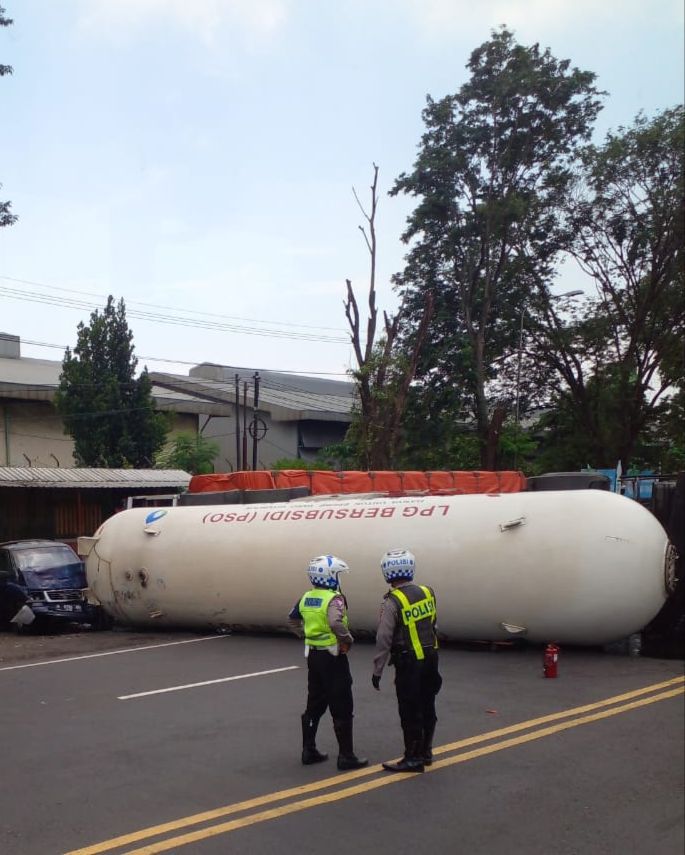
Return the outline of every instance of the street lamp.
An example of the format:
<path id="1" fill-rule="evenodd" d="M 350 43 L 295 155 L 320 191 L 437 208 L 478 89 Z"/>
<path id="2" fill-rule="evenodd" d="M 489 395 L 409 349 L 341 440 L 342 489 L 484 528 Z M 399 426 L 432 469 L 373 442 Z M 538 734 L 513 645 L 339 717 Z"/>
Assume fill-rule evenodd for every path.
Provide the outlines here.
<path id="1" fill-rule="evenodd" d="M 524 304 L 520 318 L 520 328 L 517 367 L 515 408 L 515 423 L 518 427 L 520 419 L 520 395 L 521 371 L 523 344 L 524 318 L 526 309 Z M 584 293 L 581 289 L 576 289 L 556 295 L 549 295 L 549 300 L 558 300 L 564 298 L 582 295 Z"/>

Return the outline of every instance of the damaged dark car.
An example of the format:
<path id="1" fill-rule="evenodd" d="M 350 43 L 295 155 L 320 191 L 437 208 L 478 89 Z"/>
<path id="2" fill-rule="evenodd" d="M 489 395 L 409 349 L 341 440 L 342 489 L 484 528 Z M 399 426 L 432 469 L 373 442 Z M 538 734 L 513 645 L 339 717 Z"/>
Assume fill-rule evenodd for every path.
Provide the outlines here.
<path id="1" fill-rule="evenodd" d="M 88 624 L 97 628 L 102 628 L 104 616 L 101 607 L 89 597 L 84 564 L 72 548 L 63 542 L 48 540 L 24 540 L 0 543 L 0 623 L 12 623 L 19 629 L 30 626 L 35 628 L 55 622 Z"/>

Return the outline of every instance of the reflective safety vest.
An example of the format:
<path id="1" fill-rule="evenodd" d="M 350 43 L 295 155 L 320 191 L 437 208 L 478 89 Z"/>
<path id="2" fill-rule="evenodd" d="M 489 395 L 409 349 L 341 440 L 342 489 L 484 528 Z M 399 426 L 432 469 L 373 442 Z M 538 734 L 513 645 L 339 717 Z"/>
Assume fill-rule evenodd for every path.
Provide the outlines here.
<path id="1" fill-rule="evenodd" d="M 417 659 L 421 660 L 425 658 L 424 648 L 438 647 L 437 638 L 434 628 L 436 617 L 436 603 L 434 595 L 428 587 L 412 585 L 401 588 L 394 588 L 390 591 L 390 595 L 395 601 L 401 621 L 400 633 L 407 649 L 412 649 Z"/>
<path id="2" fill-rule="evenodd" d="M 337 639 L 330 627 L 327 613 L 330 602 L 336 596 L 341 596 L 338 590 L 315 588 L 305 593 L 301 599 L 298 607 L 303 620 L 304 626 L 305 643 L 311 647 L 329 647 L 337 644 Z M 343 619 L 343 624 L 348 627 L 348 617 L 345 609 Z"/>

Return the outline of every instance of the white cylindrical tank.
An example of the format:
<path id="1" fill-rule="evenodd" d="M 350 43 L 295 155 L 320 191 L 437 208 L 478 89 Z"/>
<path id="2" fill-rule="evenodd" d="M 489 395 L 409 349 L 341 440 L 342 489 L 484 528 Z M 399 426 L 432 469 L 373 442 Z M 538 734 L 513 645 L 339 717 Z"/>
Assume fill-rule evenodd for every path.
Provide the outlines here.
<path id="1" fill-rule="evenodd" d="M 306 569 L 309 558 L 325 553 L 339 555 L 352 570 L 340 579 L 348 599 L 352 631 L 374 632 L 385 585 L 380 569 L 380 556 L 390 548 L 407 548 L 418 559 L 415 581 L 433 586 L 437 594 L 439 631 L 444 638 L 498 640 L 520 637 L 539 642 L 599 644 L 621 639 L 639 630 L 657 614 L 667 596 L 666 564 L 667 536 L 655 517 L 633 500 L 598 490 L 507 494 L 389 498 L 336 497 L 272 504 L 133 509 L 117 514 L 102 525 L 93 538 L 81 538 L 79 548 L 86 558 L 88 582 L 94 594 L 113 617 L 128 624 L 203 627 L 282 628 L 291 608 L 309 586 Z"/>

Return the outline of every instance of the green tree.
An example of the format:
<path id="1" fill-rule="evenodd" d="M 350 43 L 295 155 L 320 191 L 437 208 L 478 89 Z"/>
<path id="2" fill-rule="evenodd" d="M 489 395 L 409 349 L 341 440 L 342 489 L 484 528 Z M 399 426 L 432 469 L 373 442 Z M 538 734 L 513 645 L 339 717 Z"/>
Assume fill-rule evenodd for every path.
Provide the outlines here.
<path id="1" fill-rule="evenodd" d="M 348 438 L 350 430 L 342 442 L 332 444 L 325 447 L 318 451 L 314 468 L 322 470 L 332 470 L 336 471 L 345 470 L 354 470 L 362 468 L 362 462 L 359 457 L 359 447 L 357 443 Z"/>
<path id="2" fill-rule="evenodd" d="M 534 294 L 547 292 L 561 240 L 556 218 L 571 179 L 571 169 L 578 147 L 588 139 L 600 104 L 594 73 L 571 68 L 569 60 L 557 61 L 548 50 L 520 45 L 505 27 L 473 52 L 467 65 L 471 78 L 455 93 L 435 102 L 430 96 L 422 115 L 426 126 L 413 171 L 399 176 L 391 193 L 412 195 L 419 200 L 402 238 L 410 247 L 404 271 L 394 279 L 416 329 L 426 294 L 432 293 L 436 302 L 433 317 L 416 373 L 433 411 L 426 410 L 426 418 L 443 420 L 447 438 L 459 421 L 475 420 L 483 468 L 494 469 L 503 422 L 511 406 L 511 394 L 503 398 L 492 394 L 492 382 L 497 378 L 503 355 L 515 349 L 521 311 Z"/>
<path id="3" fill-rule="evenodd" d="M 65 431 L 75 439 L 75 459 L 81 466 L 151 468 L 156 454 L 164 443 L 169 426 L 167 415 L 155 411 L 150 379 L 145 368 L 136 379 L 137 360 L 134 355 L 133 336 L 128 327 L 123 298 L 116 306 L 111 295 L 102 314 L 97 309 L 91 314 L 90 325 L 78 324 L 78 340 L 73 352 L 68 348 L 65 354 L 55 404 L 64 421 Z"/>
<path id="4" fill-rule="evenodd" d="M 657 455 L 656 466 L 664 473 L 675 473 L 685 471 L 685 383 L 683 383 L 675 394 L 668 399 L 659 416 L 655 430 L 655 443 L 657 447 Z"/>
<path id="5" fill-rule="evenodd" d="M 0 202 L 0 227 L 11 225 L 17 219 L 16 215 L 11 214 L 11 202 Z M 12 19 L 6 17 L 4 8 L 0 5 L 0 27 L 8 27 L 13 23 Z M 0 63 L 0 77 L 12 73 L 13 70 L 11 66 Z M 2 188 L 2 184 L 0 184 L 0 189 Z"/>
<path id="6" fill-rule="evenodd" d="M 164 449 L 157 456 L 155 465 L 159 468 L 167 468 L 180 469 L 194 475 L 199 474 L 209 474 L 214 472 L 213 462 L 219 452 L 219 445 L 215 442 L 207 439 L 201 435 L 188 432 L 181 432 L 173 437 Z"/>
<path id="7" fill-rule="evenodd" d="M 571 324 L 562 325 L 552 311 L 541 318 L 534 358 L 553 368 L 557 378 L 555 393 L 568 436 L 583 437 L 585 461 L 595 466 L 614 466 L 619 459 L 626 470 L 635 455 L 643 459 L 649 448 L 656 454 L 659 426 L 668 424 L 667 411 L 674 411 L 673 391 L 683 388 L 684 376 L 682 343 L 685 336 L 684 197 L 685 112 L 682 106 L 662 111 L 651 120 L 640 114 L 631 127 L 609 133 L 602 146 L 590 146 L 584 151 L 581 170 L 566 206 L 566 223 L 571 240 L 570 251 L 584 272 L 594 279 L 598 297 L 586 301 L 584 312 Z"/>
<path id="8" fill-rule="evenodd" d="M 274 462 L 272 466 L 272 470 L 330 470 L 331 466 L 317 458 L 315 461 L 309 461 L 299 458 L 281 458 Z"/>

